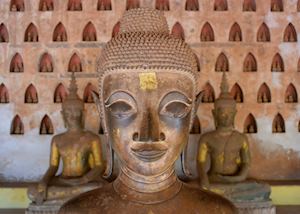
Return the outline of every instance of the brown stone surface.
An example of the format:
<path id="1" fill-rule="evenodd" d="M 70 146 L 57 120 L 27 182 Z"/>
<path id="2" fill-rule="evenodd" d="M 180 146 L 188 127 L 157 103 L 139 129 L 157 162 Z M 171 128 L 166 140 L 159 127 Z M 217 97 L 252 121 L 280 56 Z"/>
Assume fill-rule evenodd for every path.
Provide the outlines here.
<path id="1" fill-rule="evenodd" d="M 177 21 L 183 28 L 185 41 L 190 44 L 199 59 L 201 70 L 198 83 L 199 90 L 203 88 L 208 81 L 213 88 L 215 94 L 219 94 L 220 73 L 215 71 L 217 57 L 223 52 L 229 61 L 229 80 L 230 88 L 237 82 L 243 93 L 243 103 L 237 104 L 238 111 L 235 122 L 237 130 L 243 132 L 245 119 L 251 112 L 257 124 L 257 133 L 249 134 L 249 138 L 253 162 L 249 175 L 258 179 L 273 180 L 280 179 L 285 180 L 300 179 L 300 153 L 298 125 L 300 117 L 300 107 L 298 102 L 294 103 L 285 103 L 285 95 L 290 82 L 294 85 L 299 97 L 300 89 L 300 72 L 297 72 L 300 49 L 298 43 L 291 41 L 291 36 L 284 33 L 287 31 L 293 36 L 293 31 L 287 28 L 291 22 L 296 32 L 300 32 L 299 17 L 297 11 L 297 1 L 291 0 L 284 1 L 283 12 L 271 12 L 270 1 L 256 1 L 256 12 L 243 12 L 243 1 L 228 1 L 228 11 L 214 11 L 214 1 L 208 0 L 199 0 L 199 11 L 185 11 L 186 0 L 171 0 L 169 7 L 169 11 L 165 11 L 170 31 Z M 0 180 L 11 181 L 31 181 L 38 180 L 47 167 L 50 142 L 52 136 L 39 134 L 41 122 L 44 116 L 48 115 L 52 122 L 54 134 L 64 131 L 63 123 L 60 113 L 60 104 L 54 103 L 54 95 L 56 87 L 61 83 L 66 87 L 69 79 L 68 67 L 70 59 L 75 52 L 82 62 L 82 72 L 77 74 L 80 97 L 83 97 L 84 91 L 88 83 L 97 86 L 95 62 L 104 44 L 111 38 L 113 28 L 126 8 L 126 0 L 111 0 L 112 10 L 97 10 L 98 0 L 82 0 L 82 11 L 67 11 L 68 1 L 59 0 L 54 2 L 53 11 L 39 11 L 39 0 L 24 0 L 24 12 L 10 12 L 11 0 L 1 0 L 0 5 L 1 20 L 7 29 L 9 37 L 7 43 L 0 43 L 0 84 L 4 83 L 9 95 L 9 104 L 0 103 Z M 213 119 L 211 113 L 212 103 L 200 104 L 198 113 L 203 133 L 214 129 Z M 99 128 L 98 114 L 94 105 L 86 104 L 86 128 L 97 132 Z M 41 58 L 46 51 L 53 59 L 53 72 L 39 73 L 39 67 Z M 265 82 L 271 92 L 271 103 L 257 103 L 257 94 L 260 87 Z M 11 123 L 13 119 L 18 113 L 24 125 L 24 135 L 10 135 Z M 53 31 L 60 21 L 64 25 L 67 35 L 67 42 L 53 42 Z M 24 73 L 10 73 L 11 60 L 17 52 L 21 55 L 24 66 Z M 33 104 L 24 103 L 25 91 L 30 84 L 34 85 L 38 94 L 38 104 Z M 90 21 L 95 26 L 97 41 L 88 42 L 82 41 L 84 29 Z M 207 21 L 211 25 L 214 35 L 214 42 L 204 42 L 200 40 L 201 29 Z M 277 113 L 281 114 L 285 123 L 285 133 L 272 133 L 272 122 Z M 38 34 L 38 42 L 24 42 L 25 32 L 31 22 L 36 26 Z M 257 64 L 257 72 L 244 72 L 244 61 L 250 52 L 255 57 Z M 264 22 L 270 31 L 270 42 L 257 42 L 257 31 Z M 235 22 L 240 26 L 242 34 L 242 42 L 229 41 L 230 30 Z M 284 66 L 284 72 L 271 72 L 272 61 L 276 53 L 280 53 Z M 155 7 L 155 0 L 140 0 L 140 6 L 148 6 Z M 6 40 L 7 35 L 1 31 L 1 40 Z M 287 37 L 290 42 L 283 42 Z"/>

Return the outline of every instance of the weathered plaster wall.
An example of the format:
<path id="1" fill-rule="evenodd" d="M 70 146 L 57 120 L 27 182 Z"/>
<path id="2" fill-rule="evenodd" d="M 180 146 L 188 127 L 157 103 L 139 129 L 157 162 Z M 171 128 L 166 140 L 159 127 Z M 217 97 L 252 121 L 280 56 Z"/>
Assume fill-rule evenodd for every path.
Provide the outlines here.
<path id="1" fill-rule="evenodd" d="M 201 68 L 199 84 L 199 91 L 208 81 L 213 87 L 218 96 L 221 73 L 214 71 L 216 59 L 221 52 L 225 53 L 229 61 L 229 71 L 228 75 L 230 87 L 237 82 L 242 88 L 244 95 L 244 103 L 238 104 L 238 111 L 236 119 L 236 128 L 242 132 L 245 120 L 248 114 L 252 113 L 256 120 L 258 128 L 258 134 L 248 134 L 251 147 L 253 161 L 250 176 L 261 179 L 272 180 L 282 179 L 289 180 L 300 179 L 300 134 L 298 130 L 298 124 L 300 117 L 300 103 L 284 103 L 285 89 L 292 82 L 300 94 L 300 80 L 297 65 L 300 54 L 300 43 L 283 43 L 283 32 L 289 22 L 293 23 L 297 32 L 300 32 L 300 14 L 297 10 L 297 0 L 284 0 L 284 12 L 270 12 L 270 1 L 264 1 L 256 0 L 256 12 L 242 12 L 242 1 L 228 0 L 228 11 L 219 12 L 213 11 L 213 0 L 199 0 L 200 10 L 193 12 L 184 10 L 185 0 L 170 0 L 170 11 L 165 12 L 170 28 L 178 21 L 183 27 L 186 40 L 191 46 L 199 58 Z M 96 11 L 97 0 L 82 0 L 83 6 L 83 11 L 72 12 L 66 10 L 68 1 L 58 0 L 54 1 L 54 11 L 44 12 L 38 11 L 38 0 L 25 0 L 25 12 L 9 12 L 10 0 L 2 0 L 0 4 L 0 12 L 1 22 L 5 24 L 9 33 L 9 43 L 0 43 L 0 84 L 4 83 L 9 90 L 10 104 L 0 104 L 0 181 L 37 181 L 47 168 L 49 155 L 49 147 L 52 136 L 39 135 L 40 122 L 45 114 L 51 118 L 55 134 L 64 131 L 63 121 L 60 115 L 60 104 L 53 103 L 53 96 L 56 86 L 61 82 L 67 88 L 70 76 L 67 70 L 69 60 L 73 53 L 78 53 L 83 67 L 83 72 L 78 75 L 79 94 L 82 98 L 85 86 L 90 82 L 97 87 L 97 82 L 95 70 L 95 62 L 104 45 L 111 37 L 112 30 L 124 11 L 126 0 L 112 0 L 112 11 Z M 203 133 L 214 128 L 213 118 L 211 114 L 212 104 L 201 104 L 198 113 L 201 123 Z M 100 128 L 96 109 L 93 104 L 86 104 L 86 128 L 96 132 Z M 53 57 L 54 73 L 38 73 L 38 67 L 40 58 L 46 51 Z M 91 20 L 97 30 L 97 42 L 82 42 L 82 32 L 85 26 Z M 272 102 L 264 104 L 257 103 L 257 93 L 260 86 L 265 81 L 271 90 Z M 38 92 L 39 104 L 24 104 L 24 92 L 30 83 L 34 84 Z M 24 64 L 24 73 L 9 73 L 10 61 L 17 51 L 22 56 Z M 63 23 L 67 31 L 68 41 L 58 43 L 52 41 L 53 30 L 59 22 Z M 10 135 L 11 121 L 16 114 L 20 115 L 25 127 L 25 135 Z M 216 40 L 212 42 L 200 42 L 200 36 L 201 28 L 207 21 L 212 25 Z M 256 41 L 256 33 L 259 27 L 264 21 L 271 31 L 271 42 L 264 43 Z M 279 111 L 285 120 L 286 132 L 279 134 L 272 134 L 272 120 Z M 26 29 L 31 22 L 36 25 L 39 35 L 39 42 L 35 43 L 24 42 L 24 34 Z M 243 60 L 250 51 L 257 60 L 258 68 L 257 72 L 243 72 Z M 271 73 L 272 58 L 278 51 L 284 60 L 285 71 L 281 73 Z M 236 22 L 241 26 L 243 42 L 228 42 L 230 28 Z M 154 0 L 142 0 L 141 5 L 154 5 Z"/>

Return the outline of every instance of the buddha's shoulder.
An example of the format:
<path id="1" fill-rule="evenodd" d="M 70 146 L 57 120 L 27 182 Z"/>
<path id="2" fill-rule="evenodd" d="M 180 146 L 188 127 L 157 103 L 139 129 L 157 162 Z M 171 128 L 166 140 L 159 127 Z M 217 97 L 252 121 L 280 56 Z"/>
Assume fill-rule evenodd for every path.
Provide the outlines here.
<path id="1" fill-rule="evenodd" d="M 233 131 L 234 136 L 242 141 L 243 141 L 247 140 L 247 138 L 246 134 L 240 132 L 236 130 Z"/>
<path id="2" fill-rule="evenodd" d="M 217 214 L 217 213 L 230 214 L 237 213 L 236 209 L 232 203 L 226 199 L 216 194 L 196 187 L 192 187 L 186 184 L 184 184 L 180 193 L 177 200 L 184 201 L 184 203 L 188 203 L 189 207 L 193 207 L 197 210 L 203 210 L 205 214 L 206 213 Z"/>
<path id="3" fill-rule="evenodd" d="M 215 137 L 217 133 L 214 129 L 213 131 L 208 132 L 201 135 L 200 139 L 200 143 L 203 142 L 207 142 L 207 143 Z"/>
<path id="4" fill-rule="evenodd" d="M 92 140 L 100 140 L 100 137 L 96 134 L 90 131 L 85 131 L 84 134 L 84 136 Z"/>

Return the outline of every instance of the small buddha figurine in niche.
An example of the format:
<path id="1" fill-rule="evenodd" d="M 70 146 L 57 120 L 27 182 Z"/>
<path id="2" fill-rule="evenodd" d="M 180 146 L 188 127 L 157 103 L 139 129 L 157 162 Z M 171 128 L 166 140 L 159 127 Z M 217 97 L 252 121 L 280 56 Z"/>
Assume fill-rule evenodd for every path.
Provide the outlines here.
<path id="1" fill-rule="evenodd" d="M 62 105 L 62 113 L 65 124 L 67 128 L 67 131 L 61 134 L 54 136 L 51 143 L 50 166 L 42 179 L 37 186 L 30 187 L 28 193 L 28 197 L 33 201 L 33 205 L 42 205 L 54 203 L 61 205 L 67 200 L 79 194 L 96 188 L 102 185 L 102 180 L 101 176 L 104 170 L 103 161 L 101 154 L 101 144 L 99 136 L 83 129 L 84 103 L 77 95 L 77 87 L 74 74 L 72 72 L 72 79 L 70 84 L 69 93 Z M 60 175 L 56 175 L 60 162 L 62 160 L 62 171 Z M 34 207 L 29 207 L 29 209 L 34 210 Z"/>
<path id="2" fill-rule="evenodd" d="M 99 213 L 103 214 L 114 213 L 202 213 L 236 213 L 235 207 L 228 201 L 220 196 L 182 183 L 177 177 L 174 170 L 174 164 L 188 140 L 189 132 L 199 101 L 197 94 L 197 63 L 192 51 L 183 40 L 170 36 L 166 20 L 161 11 L 145 8 L 127 10 L 121 20 L 120 33 L 108 43 L 102 53 L 98 66 L 100 90 L 98 103 L 99 105 L 104 132 L 114 151 L 118 156 L 120 172 L 115 181 L 101 188 L 83 194 L 66 203 L 60 210 L 59 214 Z"/>
<path id="3" fill-rule="evenodd" d="M 211 190 L 215 192 L 220 193 L 229 199 L 234 202 L 249 201 L 257 201 L 262 200 L 269 201 L 270 189 L 268 185 L 262 184 L 252 181 L 246 181 L 249 169 L 251 159 L 250 156 L 248 140 L 246 135 L 235 130 L 234 127 L 234 119 L 237 111 L 236 108 L 236 102 L 232 97 L 228 91 L 228 85 L 225 73 L 224 71 L 221 86 L 221 92 L 219 98 L 215 100 L 214 107 L 215 107 L 212 111 L 215 120 L 216 130 L 206 133 L 201 136 L 199 144 L 198 161 L 198 170 L 200 177 L 200 183 L 203 188 Z"/>

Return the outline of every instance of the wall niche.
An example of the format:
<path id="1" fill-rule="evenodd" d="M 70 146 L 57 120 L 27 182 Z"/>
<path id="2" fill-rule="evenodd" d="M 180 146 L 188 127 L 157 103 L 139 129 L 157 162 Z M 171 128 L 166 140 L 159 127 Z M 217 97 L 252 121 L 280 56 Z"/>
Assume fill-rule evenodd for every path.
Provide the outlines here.
<path id="1" fill-rule="evenodd" d="M 242 90 L 238 83 L 235 83 L 230 92 L 231 96 L 234 98 L 237 103 L 243 103 L 244 99 Z"/>
<path id="2" fill-rule="evenodd" d="M 9 103 L 9 95 L 8 90 L 3 82 L 0 86 L 0 103 L 5 104 L 5 103 Z"/>
<path id="3" fill-rule="evenodd" d="M 256 4 L 255 0 L 244 0 L 243 5 L 243 11 L 247 11 L 252 12 L 256 11 Z"/>
<path id="4" fill-rule="evenodd" d="M 271 0 L 271 11 L 274 12 L 283 12 L 283 4 L 282 0 Z"/>
<path id="5" fill-rule="evenodd" d="M 260 103 L 270 103 L 271 101 L 271 92 L 267 84 L 265 83 L 264 83 L 260 86 L 257 97 L 257 102 Z"/>
<path id="6" fill-rule="evenodd" d="M 40 135 L 50 135 L 54 134 L 54 131 L 52 122 L 48 115 L 45 115 L 42 119 L 40 126 L 40 132 L 39 130 Z"/>
<path id="7" fill-rule="evenodd" d="M 297 93 L 295 86 L 291 83 L 290 83 L 286 90 L 285 95 L 285 102 L 288 103 L 296 103 L 298 102 L 298 98 Z"/>
<path id="8" fill-rule="evenodd" d="M 244 125 L 244 133 L 250 133 L 248 134 L 257 133 L 257 126 L 256 121 L 253 115 L 250 113 L 245 120 Z"/>
<path id="9" fill-rule="evenodd" d="M 235 42 L 239 42 L 242 41 L 242 32 L 240 26 L 239 27 L 238 23 L 234 23 L 231 28 L 229 35 L 229 41 Z"/>
<path id="10" fill-rule="evenodd" d="M 36 26 L 32 23 L 30 23 L 25 32 L 24 38 L 24 42 L 38 42 L 39 38 L 38 36 L 38 32 Z"/>
<path id="11" fill-rule="evenodd" d="M 112 10 L 111 0 L 98 0 L 97 9 L 97 10 L 101 11 L 102 10 Z"/>
<path id="12" fill-rule="evenodd" d="M 272 132 L 275 133 L 284 133 L 285 131 L 285 123 L 283 118 L 281 114 L 279 112 L 275 117 L 272 124 Z"/>
<path id="13" fill-rule="evenodd" d="M 15 12 L 21 12 L 25 11 L 25 9 L 24 0 L 11 0 L 10 5 L 10 11 Z"/>
<path id="14" fill-rule="evenodd" d="M 9 41 L 9 36 L 8 31 L 6 27 L 3 23 L 1 23 L 0 28 L 0 43 L 8 43 Z"/>
<path id="15" fill-rule="evenodd" d="M 199 4 L 198 0 L 186 0 L 185 9 L 187 11 L 199 11 Z"/>
<path id="16" fill-rule="evenodd" d="M 112 32 L 112 38 L 116 37 L 119 33 L 120 31 L 120 21 L 118 21 L 114 26 Z"/>
<path id="17" fill-rule="evenodd" d="M 27 88 L 25 92 L 25 96 L 24 103 L 30 103 L 34 104 L 38 103 L 38 96 L 37 91 L 33 84 L 30 84 Z"/>
<path id="18" fill-rule="evenodd" d="M 97 93 L 97 89 L 90 83 L 88 83 L 84 90 L 83 99 L 84 102 L 87 103 L 94 103 L 94 101 L 92 93 L 93 92 Z"/>
<path id="19" fill-rule="evenodd" d="M 69 0 L 68 3 L 68 11 L 82 11 L 82 4 L 81 0 Z"/>
<path id="20" fill-rule="evenodd" d="M 229 70 L 229 63 L 228 59 L 224 53 L 220 53 L 220 54 L 217 59 L 215 66 L 215 71 L 218 72 L 228 72 Z"/>
<path id="21" fill-rule="evenodd" d="M 82 66 L 81 61 L 79 57 L 75 52 L 70 59 L 68 67 L 68 71 L 71 72 L 82 72 Z"/>
<path id="22" fill-rule="evenodd" d="M 139 0 L 127 0 L 126 3 L 126 10 L 134 9 L 135 8 L 139 8 L 140 7 L 140 3 Z"/>
<path id="23" fill-rule="evenodd" d="M 203 102 L 201 103 L 213 103 L 215 100 L 215 93 L 213 88 L 209 82 L 207 82 L 203 89 L 204 89 L 204 93 L 201 101 Z"/>
<path id="24" fill-rule="evenodd" d="M 200 72 L 201 70 L 200 61 L 197 55 L 194 53 L 195 59 L 196 59 L 197 67 L 197 71 Z"/>
<path id="25" fill-rule="evenodd" d="M 207 21 L 202 28 L 200 36 L 201 41 L 206 42 L 213 41 L 215 40 L 214 36 L 214 32 L 212 27 L 211 26 Z"/>
<path id="26" fill-rule="evenodd" d="M 15 73 L 24 72 L 24 69 L 23 60 L 20 54 L 18 53 L 16 53 L 13 57 L 10 64 L 10 72 Z"/>
<path id="27" fill-rule="evenodd" d="M 170 0 L 156 0 L 155 7 L 157 10 L 168 11 L 170 10 L 169 1 Z"/>
<path id="28" fill-rule="evenodd" d="M 42 11 L 53 11 L 54 9 L 53 0 L 40 0 L 39 6 L 39 10 Z"/>
<path id="29" fill-rule="evenodd" d="M 277 52 L 273 58 L 271 67 L 271 71 L 274 72 L 283 72 L 284 70 L 284 63 L 282 58 L 280 54 L 278 53 Z"/>
<path id="30" fill-rule="evenodd" d="M 17 114 L 13 119 L 11 125 L 10 134 L 13 135 L 23 135 L 24 133 L 24 126 L 22 121 L 19 115 Z"/>
<path id="31" fill-rule="evenodd" d="M 196 115 L 194 119 L 190 133 L 191 134 L 201 134 L 201 124 L 198 116 Z"/>
<path id="32" fill-rule="evenodd" d="M 228 9 L 228 7 L 227 0 L 215 0 L 214 5 L 214 10 L 217 11 L 227 11 Z"/>
<path id="33" fill-rule="evenodd" d="M 179 22 L 176 22 L 173 27 L 171 31 L 171 35 L 172 35 L 177 38 L 184 40 L 185 39 L 184 30 L 182 26 Z"/>
<path id="34" fill-rule="evenodd" d="M 294 24 L 289 23 L 287 27 L 285 29 L 283 39 L 284 42 L 297 42 L 297 33 L 294 26 L 292 25 Z"/>
<path id="35" fill-rule="evenodd" d="M 47 73 L 48 72 L 53 72 L 53 67 L 52 58 L 49 53 L 44 53 L 41 58 L 40 61 L 39 68 L 39 72 Z"/>
<path id="36" fill-rule="evenodd" d="M 89 22 L 85 27 L 83 31 L 82 40 L 85 41 L 97 41 L 97 35 L 95 26 L 91 23 L 93 22 Z"/>
<path id="37" fill-rule="evenodd" d="M 271 40 L 271 38 L 270 31 L 268 27 L 265 23 L 261 23 L 263 24 L 259 27 L 257 34 L 257 41 L 260 42 L 270 42 Z"/>
<path id="38" fill-rule="evenodd" d="M 67 41 L 67 35 L 66 30 L 63 24 L 61 22 L 59 23 L 58 23 L 54 30 L 53 35 L 53 41 L 56 42 L 63 42 Z"/>
<path id="39" fill-rule="evenodd" d="M 59 83 L 55 90 L 54 95 L 54 103 L 61 103 L 65 100 L 67 96 L 67 92 L 63 84 L 61 83 Z"/>
<path id="40" fill-rule="evenodd" d="M 253 54 L 252 53 L 248 53 L 248 54 L 245 59 L 243 65 L 243 71 L 246 72 L 256 72 L 257 70 L 257 62 Z"/>

